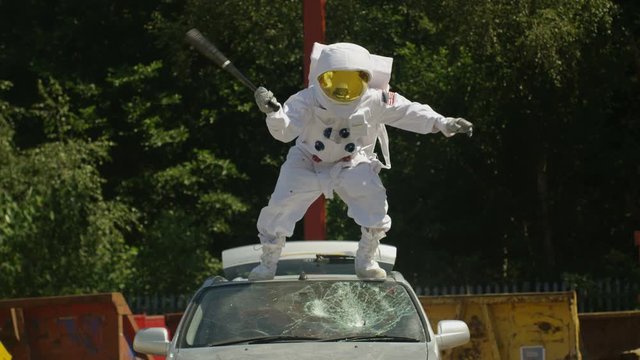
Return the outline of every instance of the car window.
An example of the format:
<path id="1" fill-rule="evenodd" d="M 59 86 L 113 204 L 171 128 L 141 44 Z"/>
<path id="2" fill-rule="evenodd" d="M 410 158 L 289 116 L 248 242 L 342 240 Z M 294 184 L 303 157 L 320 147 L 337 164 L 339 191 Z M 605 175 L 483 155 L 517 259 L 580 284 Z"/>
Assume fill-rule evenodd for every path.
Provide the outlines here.
<path id="1" fill-rule="evenodd" d="M 275 281 L 267 283 L 242 283 L 211 287 L 205 290 L 196 298 L 192 314 L 186 323 L 183 332 L 189 335 L 182 339 L 181 347 L 196 347 L 220 345 L 231 342 L 270 336 L 305 337 L 321 340 L 342 337 L 367 336 L 387 336 L 409 338 L 425 342 L 425 334 L 418 312 L 407 291 L 401 284 L 390 282 L 337 281 L 308 281 L 280 282 Z"/>

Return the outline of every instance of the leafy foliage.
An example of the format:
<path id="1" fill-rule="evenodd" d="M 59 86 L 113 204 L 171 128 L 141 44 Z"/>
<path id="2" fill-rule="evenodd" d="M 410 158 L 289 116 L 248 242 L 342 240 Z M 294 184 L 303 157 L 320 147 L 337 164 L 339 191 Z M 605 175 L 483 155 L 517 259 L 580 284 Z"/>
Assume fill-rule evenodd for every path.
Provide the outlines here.
<path id="1" fill-rule="evenodd" d="M 75 140 L 46 143 L 36 148 L 23 151 L 17 150 L 11 144 L 12 131 L 9 123 L 16 120 L 16 115 L 31 116 L 42 119 L 45 123 L 59 124 L 49 130 L 48 134 L 62 134 L 69 129 L 62 113 L 65 109 L 63 105 L 54 112 L 43 111 L 52 100 L 45 96 L 45 100 L 28 110 L 11 107 L 5 101 L 0 121 L 3 165 L 0 170 L 0 256 L 3 260 L 0 269 L 0 296 L 30 296 L 99 291 L 122 290 L 135 278 L 135 268 L 130 265 L 137 251 L 126 244 L 124 234 L 135 224 L 136 216 L 131 209 L 115 201 L 108 201 L 103 198 L 101 186 L 104 182 L 97 169 L 97 165 L 106 158 L 108 143 Z M 81 120 L 75 113 L 71 118 Z"/>
<path id="2" fill-rule="evenodd" d="M 0 23 L 0 213 L 0 297 L 116 290 L 152 292 L 190 292 L 205 278 L 220 270 L 220 250 L 233 246 L 256 243 L 255 219 L 271 193 L 289 145 L 272 140 L 248 90 L 183 43 L 184 32 L 197 26 L 254 82 L 269 87 L 281 101 L 302 88 L 302 3 L 298 1 L 216 1 L 184 0 L 126 2 L 65 0 L 54 2 L 32 0 L 25 2 L 0 2 L 0 13 L 7 14 Z M 377 54 L 395 57 L 391 89 L 449 116 L 462 116 L 476 124 L 474 138 L 421 135 L 390 129 L 393 168 L 381 174 L 387 188 L 393 227 L 384 241 L 399 247 L 398 269 L 420 283 L 482 282 L 497 280 L 587 279 L 593 276 L 639 277 L 631 235 L 640 218 L 640 149 L 638 4 L 606 0 L 574 1 L 497 2 L 488 0 L 425 2 L 412 0 L 399 3 L 372 1 L 327 1 L 327 42 L 352 41 Z M 344 204 L 338 199 L 328 202 L 329 238 L 357 239 L 360 230 L 346 215 Z M 293 237 L 301 238 L 300 226 Z"/>
<path id="3" fill-rule="evenodd" d="M 630 39 L 617 22 L 620 9 L 609 1 L 561 2 L 406 2 L 402 5 L 382 5 L 378 13 L 367 3 L 328 3 L 328 42 L 346 39 L 363 45 L 376 53 L 395 56 L 392 87 L 411 99 L 429 104 L 444 115 L 468 117 L 477 127 L 473 139 L 426 137 L 391 131 L 394 167 L 386 176 L 393 227 L 387 240 L 400 245 L 400 269 L 424 282 L 482 282 L 506 279 L 552 279 L 565 270 L 596 273 L 611 260 L 599 255 L 611 248 L 632 255 L 630 219 L 638 219 L 638 200 L 614 205 L 621 192 L 637 194 L 637 186 L 628 186 L 630 179 L 638 179 L 637 165 L 637 147 L 638 131 L 637 106 L 625 109 L 618 106 L 637 97 L 637 84 L 629 71 L 633 63 L 621 59 L 639 58 L 627 52 Z M 601 157 L 613 153 L 612 142 L 617 142 L 628 151 L 610 162 Z M 626 165 L 613 175 L 604 163 Z M 619 224 L 627 233 L 603 225 L 602 216 L 607 224 Z M 342 26 L 355 13 L 361 21 Z"/>

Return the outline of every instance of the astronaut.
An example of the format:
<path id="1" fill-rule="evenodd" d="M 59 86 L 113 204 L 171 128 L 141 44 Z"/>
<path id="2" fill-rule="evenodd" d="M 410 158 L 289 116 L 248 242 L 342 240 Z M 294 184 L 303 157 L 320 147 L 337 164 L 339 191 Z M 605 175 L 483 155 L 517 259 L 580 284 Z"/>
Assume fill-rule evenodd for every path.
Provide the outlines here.
<path id="1" fill-rule="evenodd" d="M 364 47 L 350 43 L 339 43 L 324 45 L 315 43 L 309 75 L 309 86 L 293 95 L 275 112 L 269 102 L 278 104 L 272 92 L 262 87 L 258 88 L 254 95 L 259 109 L 266 114 L 266 122 L 269 132 L 275 139 L 287 143 L 296 140 L 281 168 L 275 189 L 266 207 L 261 210 L 257 223 L 258 236 L 262 245 L 261 263 L 249 273 L 249 280 L 268 280 L 275 276 L 278 261 L 286 239 L 292 235 L 296 224 L 304 215 L 311 204 L 322 194 L 329 200 L 336 192 L 348 207 L 347 214 L 362 228 L 355 259 L 355 270 L 358 277 L 365 279 L 385 279 L 387 274 L 374 259 L 378 246 L 391 226 L 385 189 L 378 175 L 381 169 L 390 167 L 386 125 L 422 134 L 441 132 L 448 137 L 458 133 L 472 134 L 472 124 L 464 119 L 444 117 L 427 105 L 409 101 L 398 93 L 390 92 L 388 83 L 393 59 L 370 54 Z M 379 140 L 385 163 L 380 160 L 374 150 Z"/>

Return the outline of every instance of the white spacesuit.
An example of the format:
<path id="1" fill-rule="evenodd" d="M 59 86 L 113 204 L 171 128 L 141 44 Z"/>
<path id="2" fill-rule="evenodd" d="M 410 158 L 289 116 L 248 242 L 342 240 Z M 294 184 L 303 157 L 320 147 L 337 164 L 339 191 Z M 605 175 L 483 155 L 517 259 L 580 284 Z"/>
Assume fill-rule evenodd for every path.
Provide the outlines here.
<path id="1" fill-rule="evenodd" d="M 461 132 L 471 134 L 472 124 L 462 118 L 445 118 L 426 105 L 410 101 L 398 94 L 388 91 L 392 59 L 370 54 L 364 47 L 350 43 L 338 43 L 330 45 L 315 44 L 309 76 L 309 87 L 293 95 L 275 112 L 268 102 L 277 102 L 271 92 L 261 87 L 254 93 L 259 109 L 267 114 L 266 122 L 271 135 L 282 142 L 296 140 L 281 168 L 275 189 L 267 206 L 262 209 L 257 224 L 262 249 L 261 264 L 252 270 L 249 276 L 249 280 L 264 280 L 273 278 L 285 239 L 293 234 L 295 225 L 304 215 L 309 206 L 323 193 L 329 200 L 336 192 L 348 207 L 348 214 L 361 228 L 362 236 L 356 253 L 355 266 L 356 274 L 361 278 L 385 278 L 386 274 L 374 259 L 379 243 L 391 226 L 391 220 L 387 213 L 386 191 L 378 175 L 380 169 L 389 167 L 388 141 L 385 125 L 423 134 L 442 132 L 446 137 Z M 376 141 L 380 141 L 385 163 L 380 161 L 374 151 Z"/>

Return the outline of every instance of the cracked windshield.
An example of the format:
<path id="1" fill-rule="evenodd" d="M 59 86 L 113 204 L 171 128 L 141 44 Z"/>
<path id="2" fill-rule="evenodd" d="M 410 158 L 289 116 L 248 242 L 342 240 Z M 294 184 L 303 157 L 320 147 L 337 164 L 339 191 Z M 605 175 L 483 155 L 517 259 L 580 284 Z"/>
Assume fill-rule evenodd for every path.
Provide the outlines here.
<path id="1" fill-rule="evenodd" d="M 183 341 L 183 347 L 211 346 L 270 337 L 308 338 L 312 340 L 321 340 L 361 336 L 384 336 L 405 338 L 423 342 L 425 337 L 419 315 L 406 290 L 396 283 L 347 281 L 323 282 L 301 282 L 289 282 L 262 284 L 241 284 L 229 286 L 214 287 L 208 290 L 200 297 L 198 305 L 192 316 Z"/>

